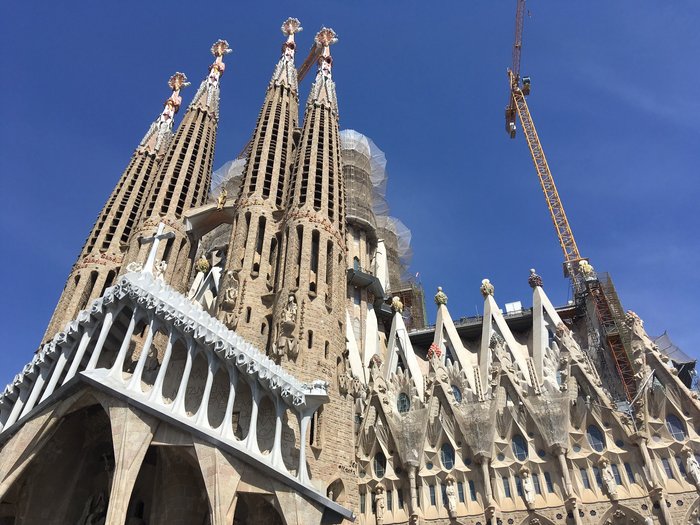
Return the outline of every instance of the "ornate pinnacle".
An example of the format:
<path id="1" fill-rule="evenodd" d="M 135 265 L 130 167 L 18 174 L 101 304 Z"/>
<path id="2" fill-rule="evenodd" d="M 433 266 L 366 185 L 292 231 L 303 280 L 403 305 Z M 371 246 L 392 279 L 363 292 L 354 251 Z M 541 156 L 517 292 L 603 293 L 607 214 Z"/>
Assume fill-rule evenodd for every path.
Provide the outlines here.
<path id="1" fill-rule="evenodd" d="M 399 313 L 399 314 L 403 312 L 404 305 L 403 304 L 398 296 L 394 296 L 392 299 L 392 303 L 391 305 L 392 309 L 395 313 Z"/>
<path id="2" fill-rule="evenodd" d="M 486 298 L 490 295 L 493 296 L 494 292 L 494 286 L 490 283 L 489 279 L 483 279 L 481 285 L 480 290 L 484 298 Z"/>
<path id="3" fill-rule="evenodd" d="M 315 39 L 317 45 L 327 47 L 337 42 L 338 40 L 337 35 L 333 29 L 331 28 L 322 27 L 320 31 L 316 34 Z"/>
<path id="4" fill-rule="evenodd" d="M 170 106 L 174 113 L 178 111 L 181 104 L 181 97 L 178 95 L 181 89 L 190 85 L 185 74 L 180 72 L 177 72 L 172 75 L 168 81 L 168 85 L 173 92 L 170 97 L 166 100 L 165 104 L 166 108 Z"/>
<path id="5" fill-rule="evenodd" d="M 442 305 L 446 305 L 448 299 L 447 295 L 443 292 L 442 287 L 438 287 L 436 295 L 434 296 L 435 304 L 438 306 Z"/>
<path id="6" fill-rule="evenodd" d="M 324 27 L 315 35 L 315 41 L 318 46 L 324 47 L 323 54 L 324 56 L 328 56 L 330 53 L 328 49 L 330 45 L 335 44 L 338 40 L 337 35 L 333 29 Z"/>
<path id="7" fill-rule="evenodd" d="M 282 24 L 281 29 L 282 33 L 289 37 L 293 38 L 293 35 L 299 32 L 303 31 L 303 27 L 301 26 L 301 22 L 296 18 L 290 17 Z"/>
<path id="8" fill-rule="evenodd" d="M 528 283 L 533 289 L 537 287 L 542 287 L 543 285 L 543 281 L 541 277 L 536 273 L 535 269 L 530 269 L 530 275 L 528 279 Z"/>
<path id="9" fill-rule="evenodd" d="M 217 59 L 233 51 L 229 46 L 228 41 L 221 39 L 219 39 L 212 45 L 211 52 Z"/>

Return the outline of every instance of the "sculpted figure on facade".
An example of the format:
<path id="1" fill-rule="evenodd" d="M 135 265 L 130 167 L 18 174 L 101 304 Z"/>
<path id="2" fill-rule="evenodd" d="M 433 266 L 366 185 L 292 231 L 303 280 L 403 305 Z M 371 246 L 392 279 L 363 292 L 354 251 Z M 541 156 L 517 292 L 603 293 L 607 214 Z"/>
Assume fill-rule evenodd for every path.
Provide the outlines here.
<path id="1" fill-rule="evenodd" d="M 376 524 L 381 525 L 384 523 L 384 519 L 386 507 L 386 503 L 385 499 L 384 488 L 381 483 L 376 486 L 375 502 L 375 506 Z"/>
<path id="2" fill-rule="evenodd" d="M 489 296 L 493 296 L 494 294 L 495 289 L 493 285 L 491 284 L 489 279 L 483 279 L 482 282 L 480 289 L 482 296 L 485 298 Z"/>
<path id="3" fill-rule="evenodd" d="M 227 192 L 226 188 L 222 188 L 217 198 L 217 210 L 222 210 L 227 200 Z"/>
<path id="4" fill-rule="evenodd" d="M 295 296 L 292 294 L 290 294 L 286 305 L 282 313 L 282 319 L 283 323 L 295 324 L 297 315 L 297 305 Z"/>
<path id="5" fill-rule="evenodd" d="M 617 485 L 609 460 L 606 458 L 601 458 L 599 465 L 604 488 L 607 493 L 611 499 L 616 500 L 617 498 Z"/>
<path id="6" fill-rule="evenodd" d="M 224 289 L 221 305 L 221 309 L 223 313 L 222 318 L 223 323 L 231 330 L 235 330 L 237 326 L 238 316 L 235 311 L 235 306 L 238 295 L 239 283 L 234 272 L 228 271 L 225 276 L 226 286 Z"/>
<path id="7" fill-rule="evenodd" d="M 456 516 L 457 510 L 457 497 L 454 478 L 452 476 L 448 476 L 446 480 L 446 486 L 445 490 L 447 502 L 447 508 L 450 516 L 452 517 Z"/>
<path id="8" fill-rule="evenodd" d="M 700 488 L 700 464 L 697 459 L 694 453 L 691 449 L 687 448 L 683 452 L 686 459 L 686 470 L 695 485 Z"/>
<path id="9" fill-rule="evenodd" d="M 530 471 L 526 466 L 521 469 L 521 479 L 523 494 L 526 503 L 529 508 L 535 503 L 535 496 L 536 492 Z"/>

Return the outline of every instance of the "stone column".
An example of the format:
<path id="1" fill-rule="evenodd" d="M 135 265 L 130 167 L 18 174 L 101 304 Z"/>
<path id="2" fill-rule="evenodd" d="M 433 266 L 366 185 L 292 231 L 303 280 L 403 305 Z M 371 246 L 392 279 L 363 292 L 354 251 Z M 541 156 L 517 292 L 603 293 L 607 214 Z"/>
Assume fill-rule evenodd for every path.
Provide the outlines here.
<path id="1" fill-rule="evenodd" d="M 149 401 L 159 404 L 163 404 L 162 395 L 162 389 L 165 377 L 172 353 L 172 349 L 175 338 L 175 333 L 172 329 L 169 333 L 168 340 L 163 358 L 155 381 L 149 396 Z"/>
<path id="2" fill-rule="evenodd" d="M 123 339 L 120 349 L 114 363 L 109 372 L 109 377 L 116 378 L 121 384 L 124 381 L 122 371 L 123 365 L 126 358 L 126 354 L 129 348 L 132 336 L 135 329 L 137 317 L 139 317 L 139 310 L 135 308 L 126 332 Z"/>
<path id="3" fill-rule="evenodd" d="M 144 457 L 158 425 L 158 420 L 139 411 L 119 401 L 114 400 L 108 408 L 114 449 L 115 467 L 112 479 L 109 501 L 105 525 L 124 525 L 127 510 L 132 490 L 140 469 Z"/>
<path id="4" fill-rule="evenodd" d="M 126 389 L 136 392 L 141 393 L 141 378 L 147 357 L 153 341 L 154 335 L 154 331 L 156 327 L 156 319 L 149 313 L 150 320 L 149 321 L 149 329 L 136 366 Z"/>
<path id="5" fill-rule="evenodd" d="M 114 309 L 110 309 L 105 315 L 97 342 L 85 370 L 93 370 L 96 366 L 106 339 L 113 322 L 114 314 L 115 314 Z"/>
<path id="6" fill-rule="evenodd" d="M 211 525 L 228 525 L 232 523 L 235 510 L 236 493 L 241 476 L 242 469 L 238 462 L 212 445 L 194 438 L 194 447 L 202 474 L 207 493 L 211 515 Z"/>

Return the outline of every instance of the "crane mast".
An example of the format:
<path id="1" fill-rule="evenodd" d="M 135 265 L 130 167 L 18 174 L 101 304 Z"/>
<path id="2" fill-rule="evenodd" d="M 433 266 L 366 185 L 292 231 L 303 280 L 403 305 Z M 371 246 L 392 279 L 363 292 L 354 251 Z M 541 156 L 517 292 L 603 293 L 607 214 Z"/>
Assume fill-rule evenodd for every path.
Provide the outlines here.
<path id="1" fill-rule="evenodd" d="M 597 320 L 611 354 L 627 400 L 631 402 L 637 394 L 637 384 L 632 364 L 632 356 L 629 332 L 625 323 L 625 314 L 610 277 L 606 274 L 597 275 L 586 259 L 581 256 L 556 186 L 525 97 L 530 93 L 531 82 L 529 77 L 520 77 L 523 26 L 525 9 L 525 0 L 517 0 L 515 34 L 512 57 L 512 68 L 508 70 L 510 92 L 508 104 L 505 110 L 506 130 L 512 140 L 516 135 L 516 119 L 520 120 L 529 149 L 564 256 L 564 272 L 571 280 L 577 300 L 582 300 L 587 296 L 592 299 Z"/>

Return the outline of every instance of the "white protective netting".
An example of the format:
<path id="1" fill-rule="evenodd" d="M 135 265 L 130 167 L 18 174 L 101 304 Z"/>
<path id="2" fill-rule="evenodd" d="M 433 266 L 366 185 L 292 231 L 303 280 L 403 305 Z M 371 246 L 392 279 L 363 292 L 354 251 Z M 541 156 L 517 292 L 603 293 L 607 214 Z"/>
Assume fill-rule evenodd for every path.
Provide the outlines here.
<path id="1" fill-rule="evenodd" d="M 246 158 L 242 159 L 235 159 L 227 162 L 213 172 L 211 183 L 210 196 L 216 197 L 219 192 L 219 188 L 224 187 L 235 177 L 241 178 L 245 167 Z M 230 198 L 235 198 L 235 195 L 231 195 Z"/>
<path id="2" fill-rule="evenodd" d="M 401 221 L 395 217 L 389 216 L 389 207 L 386 197 L 388 176 L 386 168 L 387 161 L 384 152 L 369 138 L 355 130 L 347 129 L 340 132 L 342 150 L 353 150 L 368 157 L 370 166 L 370 179 L 372 186 L 372 209 L 375 215 L 378 229 L 388 230 L 396 236 L 397 246 L 397 254 L 400 265 L 401 279 L 407 279 L 408 268 L 412 259 L 411 238 L 411 230 Z M 390 245 L 394 243 L 388 240 Z"/>

